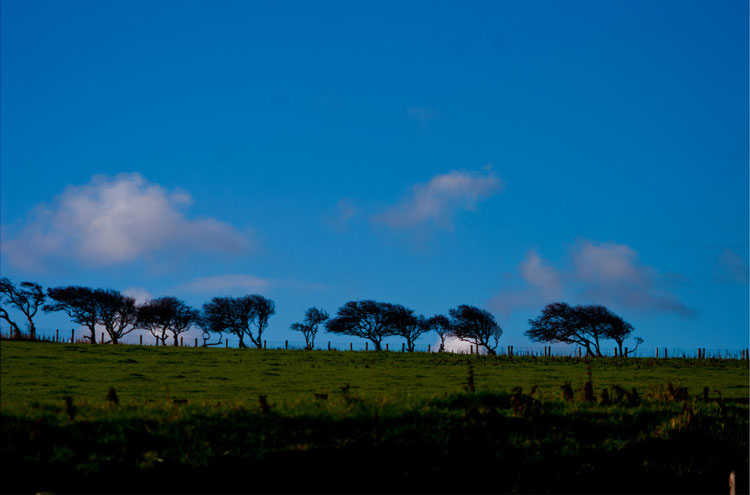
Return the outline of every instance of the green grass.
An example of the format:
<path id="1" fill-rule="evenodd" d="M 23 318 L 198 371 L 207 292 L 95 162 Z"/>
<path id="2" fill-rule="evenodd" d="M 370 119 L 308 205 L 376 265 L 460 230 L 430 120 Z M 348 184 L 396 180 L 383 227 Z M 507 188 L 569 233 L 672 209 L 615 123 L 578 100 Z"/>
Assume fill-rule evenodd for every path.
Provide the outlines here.
<path id="1" fill-rule="evenodd" d="M 748 489 L 748 363 L 739 361 L 630 359 L 506 358 L 463 355 L 97 346 L 3 342 L 0 346 L 0 463 L 3 467 L 1 491 L 24 492 L 317 492 L 651 492 L 705 493 L 726 491 L 728 471 L 738 472 L 739 494 Z M 583 387 L 590 366 L 594 389 L 593 400 L 583 400 Z M 575 392 L 574 400 L 561 400 L 561 386 L 569 382 Z M 117 390 L 119 404 L 105 400 L 111 386 Z M 689 389 L 686 397 L 677 395 L 668 384 Z M 476 391 L 467 388 L 470 365 Z M 703 400 L 703 387 L 710 389 L 709 401 Z M 614 384 L 628 391 L 627 395 L 617 394 Z M 600 398 L 606 388 L 611 400 Z"/>
<path id="2" fill-rule="evenodd" d="M 58 403 L 66 394 L 80 401 L 101 402 L 111 387 L 115 387 L 121 400 L 127 402 L 163 401 L 176 398 L 201 403 L 257 401 L 257 396 L 264 393 L 271 402 L 293 401 L 320 393 L 336 394 L 348 383 L 354 393 L 369 399 L 425 399 L 463 391 L 469 362 L 473 366 L 477 391 L 505 392 L 519 385 L 527 390 L 537 386 L 542 397 L 550 399 L 560 397 L 560 386 L 567 382 L 578 388 L 587 378 L 587 369 L 590 364 L 595 389 L 617 385 L 629 389 L 635 386 L 642 393 L 657 393 L 669 382 L 688 389 L 691 395 L 701 395 L 704 387 L 727 398 L 748 398 L 749 375 L 747 362 L 726 360 L 662 359 L 594 359 L 468 356 L 451 354 L 301 351 L 84 345 L 1 342 L 0 347 L 0 404 L 4 410 L 27 407 L 36 403 Z"/>

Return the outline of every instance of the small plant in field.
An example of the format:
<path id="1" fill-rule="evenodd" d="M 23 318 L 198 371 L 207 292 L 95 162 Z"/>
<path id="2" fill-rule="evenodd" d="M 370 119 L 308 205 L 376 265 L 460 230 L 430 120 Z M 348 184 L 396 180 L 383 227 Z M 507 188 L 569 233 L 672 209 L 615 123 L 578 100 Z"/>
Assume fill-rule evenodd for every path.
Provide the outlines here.
<path id="1" fill-rule="evenodd" d="M 258 398 L 261 411 L 264 415 L 270 413 L 271 408 L 267 400 L 267 395 L 259 395 Z"/>
<path id="2" fill-rule="evenodd" d="M 566 401 L 571 402 L 574 398 L 574 393 L 570 383 L 566 383 L 559 388 L 561 388 L 562 398 Z"/>
<path id="3" fill-rule="evenodd" d="M 590 402 L 594 400 L 594 394 L 592 376 L 591 366 L 592 365 L 588 364 L 587 371 L 588 380 L 584 383 L 583 392 L 583 397 L 585 401 Z"/>
<path id="4" fill-rule="evenodd" d="M 75 417 L 76 413 L 76 406 L 74 405 L 72 397 L 68 396 L 63 397 L 66 407 L 66 411 L 68 415 L 70 420 L 73 421 Z"/>
<path id="5" fill-rule="evenodd" d="M 467 381 L 464 387 L 464 389 L 468 392 L 474 393 L 476 389 L 475 385 L 474 370 L 472 364 L 469 364 L 468 369 L 467 377 Z"/>
<path id="6" fill-rule="evenodd" d="M 119 405 L 119 398 L 114 387 L 110 387 L 109 391 L 106 397 L 106 400 L 115 405 Z"/>

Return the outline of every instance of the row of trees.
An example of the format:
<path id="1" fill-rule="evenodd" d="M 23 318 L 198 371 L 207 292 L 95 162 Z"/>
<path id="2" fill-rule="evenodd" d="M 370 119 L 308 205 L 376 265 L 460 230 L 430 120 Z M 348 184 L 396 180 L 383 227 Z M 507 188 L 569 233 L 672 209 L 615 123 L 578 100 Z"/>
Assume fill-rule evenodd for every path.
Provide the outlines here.
<path id="1" fill-rule="evenodd" d="M 148 330 L 163 346 L 171 336 L 175 345 L 179 345 L 179 336 L 194 326 L 202 330 L 204 346 L 220 345 L 225 334 L 237 336 L 241 348 L 247 347 L 246 340 L 261 349 L 270 318 L 275 312 L 275 303 L 262 295 L 250 295 L 239 297 L 215 297 L 198 310 L 171 296 L 159 297 L 138 306 L 134 299 L 115 290 L 73 286 L 50 288 L 45 292 L 41 286 L 32 282 L 23 282 L 16 286 L 4 276 L 0 281 L 0 317 L 9 323 L 15 339 L 24 336 L 19 326 L 10 316 L 6 308 L 13 307 L 26 317 L 29 338 L 36 339 L 36 328 L 33 320 L 39 309 L 47 312 L 64 311 L 72 320 L 90 331 L 86 337 L 92 343 L 97 343 L 96 328 L 103 328 L 109 339 L 106 343 L 116 344 L 126 335 L 137 329 Z M 413 353 L 417 339 L 426 333 L 435 332 L 440 338 L 439 351 L 444 351 L 447 337 L 453 337 L 471 344 L 491 355 L 495 354 L 503 330 L 490 312 L 470 305 L 461 305 L 449 310 L 448 314 L 425 317 L 399 304 L 364 300 L 346 302 L 332 318 L 325 310 L 313 307 L 306 310 L 303 321 L 291 325 L 290 329 L 304 335 L 307 350 L 314 348 L 316 335 L 322 326 L 328 333 L 358 337 L 371 341 L 375 350 L 381 350 L 383 339 L 395 336 L 404 338 L 407 350 Z M 530 328 L 525 334 L 534 342 L 575 344 L 584 347 L 590 356 L 601 356 L 602 342 L 607 339 L 616 340 L 621 355 L 627 355 L 622 346 L 634 331 L 632 326 L 602 305 L 572 306 L 565 303 L 554 303 L 546 306 L 539 318 L 529 320 Z M 640 345 L 642 339 L 636 338 L 636 349 Z"/>

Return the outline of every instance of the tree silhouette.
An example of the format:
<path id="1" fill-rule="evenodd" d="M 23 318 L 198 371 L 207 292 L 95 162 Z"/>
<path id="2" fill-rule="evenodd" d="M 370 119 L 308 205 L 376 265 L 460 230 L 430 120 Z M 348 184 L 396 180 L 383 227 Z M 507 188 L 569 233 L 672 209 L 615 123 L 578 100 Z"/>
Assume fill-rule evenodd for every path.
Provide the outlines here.
<path id="1" fill-rule="evenodd" d="M 192 324 L 197 323 L 199 312 L 175 297 L 165 296 L 148 301 L 138 308 L 138 327 L 146 329 L 157 339 L 161 340 L 162 345 L 166 345 L 166 340 L 169 333 L 173 336 L 175 346 L 179 345 L 179 335 L 187 331 Z"/>
<path id="2" fill-rule="evenodd" d="M 103 326 L 110 338 L 111 343 L 116 345 L 122 337 L 132 332 L 136 328 L 137 314 L 137 310 L 134 298 L 122 294 L 118 291 L 110 289 L 97 289 L 92 292 L 97 309 L 96 322 Z"/>
<path id="3" fill-rule="evenodd" d="M 259 295 L 251 295 L 240 297 L 215 297 L 209 302 L 204 304 L 201 322 L 203 328 L 215 333 L 229 333 L 239 336 L 239 348 L 247 348 L 243 338 L 247 335 L 257 348 L 262 348 L 262 334 L 266 330 L 270 316 L 275 313 L 275 305 L 273 301 Z M 257 335 L 253 335 L 252 327 L 254 323 L 257 328 Z"/>
<path id="4" fill-rule="evenodd" d="M 613 339 L 618 343 L 620 354 L 623 353 L 622 344 L 631 334 L 634 329 L 631 325 L 602 305 L 578 305 L 573 307 L 565 303 L 558 302 L 549 304 L 544 308 L 539 318 L 529 320 L 530 329 L 524 333 L 533 341 L 540 342 L 555 342 L 580 345 L 585 348 L 589 356 L 602 356 L 601 349 L 602 340 Z M 636 339 L 638 345 L 642 342 L 641 338 Z"/>
<path id="5" fill-rule="evenodd" d="M 328 320 L 325 325 L 328 332 L 336 334 L 355 336 L 369 340 L 374 344 L 375 350 L 382 350 L 382 339 L 387 336 L 392 335 L 393 328 L 388 323 L 390 304 L 368 300 L 361 301 L 349 301 L 339 308 L 337 316 Z"/>
<path id="6" fill-rule="evenodd" d="M 90 332 L 90 336 L 85 336 L 92 344 L 96 344 L 96 327 L 98 315 L 98 305 L 96 304 L 94 290 L 88 287 L 76 286 L 65 286 L 63 287 L 51 288 L 47 290 L 48 297 L 54 301 L 53 303 L 44 305 L 42 309 L 46 312 L 57 311 L 64 311 L 74 322 L 87 328 Z"/>
<path id="7" fill-rule="evenodd" d="M 253 336 L 252 332 L 249 333 L 249 337 L 255 344 L 257 348 L 263 348 L 262 336 L 268 325 L 268 320 L 275 312 L 275 303 L 271 300 L 260 295 L 251 295 L 250 297 L 256 315 L 255 322 L 257 330 L 257 338 Z"/>
<path id="8" fill-rule="evenodd" d="M 327 312 L 314 306 L 306 310 L 304 321 L 301 323 L 293 323 L 290 327 L 291 330 L 301 332 L 304 336 L 306 343 L 306 349 L 310 350 L 314 348 L 314 340 L 318 330 L 318 326 L 330 318 Z"/>
<path id="9" fill-rule="evenodd" d="M 452 329 L 450 321 L 445 315 L 439 314 L 427 319 L 425 323 L 428 329 L 436 332 L 440 339 L 439 353 L 445 351 L 445 339 L 452 334 Z"/>
<path id="10" fill-rule="evenodd" d="M 414 352 L 415 348 L 415 341 L 423 334 L 430 329 L 426 326 L 426 321 L 423 315 L 416 316 L 412 310 L 398 304 L 392 304 L 387 309 L 387 324 L 390 329 L 390 334 L 400 336 L 405 338 L 408 352 Z"/>
<path id="11" fill-rule="evenodd" d="M 10 306 L 20 311 L 26 318 L 29 332 L 29 336 L 32 340 L 36 338 L 36 327 L 33 320 L 34 317 L 46 299 L 45 293 L 40 285 L 32 282 L 21 282 L 17 287 L 6 277 L 1 277 L 0 282 L 0 317 L 6 320 L 12 329 L 14 338 L 20 338 L 22 334 L 18 324 L 13 321 L 10 317 L 6 307 Z"/>
<path id="12" fill-rule="evenodd" d="M 465 305 L 461 305 L 449 311 L 452 334 L 460 340 L 472 343 L 478 347 L 483 347 L 487 350 L 488 354 L 495 355 L 495 350 L 499 342 L 499 338 L 502 334 L 502 330 L 495 320 L 494 316 L 487 311 L 473 306 Z"/>

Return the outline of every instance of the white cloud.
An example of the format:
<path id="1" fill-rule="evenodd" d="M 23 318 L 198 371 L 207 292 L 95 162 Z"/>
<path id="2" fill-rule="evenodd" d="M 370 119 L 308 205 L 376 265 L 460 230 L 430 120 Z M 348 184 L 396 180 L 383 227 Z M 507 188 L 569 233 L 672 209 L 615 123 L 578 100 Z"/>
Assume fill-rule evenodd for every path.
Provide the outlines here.
<path id="1" fill-rule="evenodd" d="M 250 275 L 242 274 L 228 274 L 198 278 L 180 286 L 180 289 L 196 293 L 218 293 L 225 294 L 241 292 L 261 292 L 269 288 L 272 282 L 266 279 Z"/>
<path id="2" fill-rule="evenodd" d="M 131 287 L 133 288 L 128 288 L 122 291 L 123 295 L 134 298 L 136 302 L 136 304 L 140 305 L 154 298 L 151 293 L 145 289 L 137 287 Z"/>
<path id="3" fill-rule="evenodd" d="M 460 210 L 474 210 L 478 202 L 494 194 L 500 188 L 501 182 L 488 165 L 481 173 L 455 170 L 448 173 L 434 176 L 428 183 L 415 185 L 410 195 L 397 205 L 392 206 L 382 213 L 376 216 L 374 220 L 395 229 L 408 228 L 431 222 L 443 228 L 451 228 L 454 215 Z"/>
<path id="4" fill-rule="evenodd" d="M 40 269 L 52 259 L 72 258 L 82 264 L 101 265 L 118 264 L 164 252 L 187 251 L 214 251 L 237 253 L 249 247 L 249 240 L 232 226 L 212 218 L 188 219 L 183 212 L 192 202 L 190 195 L 183 191 L 168 191 L 157 184 L 150 183 L 139 173 L 124 173 L 111 178 L 104 176 L 94 176 L 89 184 L 69 187 L 49 205 L 41 204 L 33 211 L 27 224 L 17 236 L 3 243 L 3 251 L 12 263 L 23 268 Z"/>
<path id="5" fill-rule="evenodd" d="M 666 286 L 674 284 L 675 275 L 660 275 L 655 269 L 640 262 L 636 251 L 627 245 L 614 243 L 598 243 L 586 240 L 579 240 L 570 255 L 571 267 L 566 270 L 559 270 L 544 262 L 535 251 L 530 251 L 519 267 L 525 285 L 517 290 L 504 290 L 491 299 L 490 306 L 502 313 L 508 314 L 519 308 L 540 307 L 548 303 L 563 299 L 573 302 L 606 304 L 629 310 L 678 314 L 685 317 L 694 316 L 694 311 L 683 303 L 667 290 Z"/>

